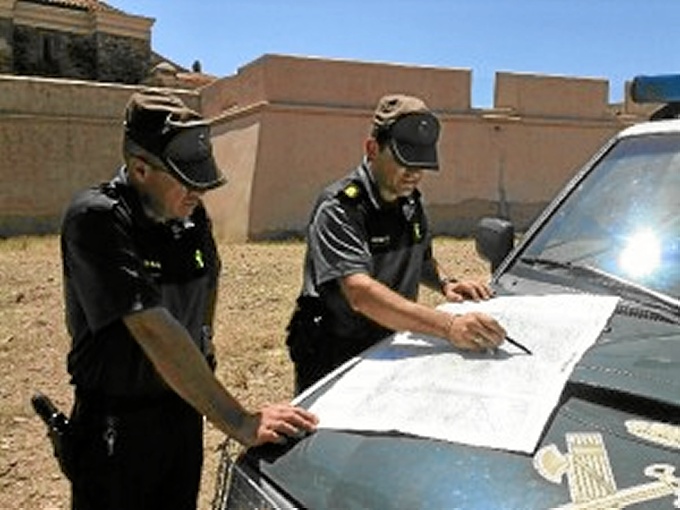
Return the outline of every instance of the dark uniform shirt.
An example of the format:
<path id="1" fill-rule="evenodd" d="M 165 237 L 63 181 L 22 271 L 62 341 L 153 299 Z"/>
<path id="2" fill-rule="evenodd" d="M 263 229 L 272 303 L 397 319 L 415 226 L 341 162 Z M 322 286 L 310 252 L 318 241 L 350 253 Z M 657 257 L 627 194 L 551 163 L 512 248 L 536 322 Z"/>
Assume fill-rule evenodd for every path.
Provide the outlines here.
<path id="1" fill-rule="evenodd" d="M 382 201 L 368 169 L 363 165 L 324 190 L 314 208 L 307 234 L 308 247 L 305 259 L 303 296 L 320 296 L 325 312 L 325 324 L 335 341 L 345 341 L 354 345 L 350 353 L 356 354 L 392 332 L 352 310 L 341 292 L 338 279 L 356 273 L 367 274 L 408 299 L 416 300 L 424 271 L 431 269 L 432 259 L 431 237 L 418 191 L 393 203 Z"/>
<path id="2" fill-rule="evenodd" d="M 186 220 L 161 223 L 151 221 L 144 213 L 136 192 L 128 185 L 126 172 L 122 169 L 118 176 L 108 183 L 87 190 L 76 196 L 65 213 L 61 235 L 67 327 L 72 338 L 72 347 L 68 357 L 68 370 L 77 388 L 113 396 L 138 397 L 153 397 L 165 395 L 170 391 L 158 375 L 139 345 L 128 331 L 121 319 L 128 314 L 159 306 L 165 307 L 188 331 L 193 339 L 205 353 L 208 348 L 202 330 L 208 321 L 211 292 L 215 289 L 220 263 L 206 211 L 201 204 Z"/>

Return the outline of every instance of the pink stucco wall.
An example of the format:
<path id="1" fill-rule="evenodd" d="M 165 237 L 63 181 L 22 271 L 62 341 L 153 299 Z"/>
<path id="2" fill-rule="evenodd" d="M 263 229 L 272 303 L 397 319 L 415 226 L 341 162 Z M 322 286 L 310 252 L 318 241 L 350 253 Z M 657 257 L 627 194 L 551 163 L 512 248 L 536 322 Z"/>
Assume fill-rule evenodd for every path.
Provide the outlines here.
<path id="1" fill-rule="evenodd" d="M 639 117 L 621 116 L 607 102 L 609 85 L 605 80 L 498 73 L 494 109 L 471 109 L 471 72 L 463 70 L 338 61 L 268 55 L 242 68 L 237 75 L 216 82 L 202 91 L 203 110 L 219 116 L 215 127 L 220 134 L 215 140 L 216 148 L 226 144 L 219 157 L 226 168 L 233 168 L 241 178 L 251 178 L 249 196 L 242 196 L 243 185 L 220 190 L 208 198 L 218 230 L 223 237 L 241 239 L 269 238 L 302 232 L 312 203 L 321 188 L 359 163 L 375 103 L 384 93 L 401 92 L 419 95 L 439 114 L 443 127 L 440 148 L 442 170 L 426 175 L 423 189 L 436 232 L 467 236 L 482 215 L 506 214 L 524 229 L 553 195 L 608 137 Z M 250 128 L 247 146 L 257 151 L 247 170 L 236 161 L 241 155 L 236 141 L 245 118 L 258 124 L 259 129 Z M 237 214 L 237 218 L 247 218 L 248 225 L 231 220 L 234 202 L 248 210 Z"/>
<path id="2" fill-rule="evenodd" d="M 467 236 L 481 215 L 506 214 L 522 229 L 605 140 L 626 125 L 643 119 L 649 111 L 629 104 L 609 106 L 606 80 L 497 73 L 494 109 L 475 109 L 470 106 L 472 76 L 470 70 L 396 65 L 267 55 L 241 68 L 237 73 L 194 91 L 176 91 L 191 105 L 213 119 L 213 141 L 216 158 L 228 175 L 229 184 L 205 196 L 219 237 L 234 241 L 281 237 L 302 233 L 313 201 L 323 186 L 359 164 L 374 105 L 383 93 L 400 92 L 419 95 L 438 113 L 443 127 L 440 148 L 442 170 L 426 176 L 423 189 L 435 232 Z M 64 205 L 75 190 L 110 177 L 120 163 L 120 142 L 123 108 L 134 86 L 0 76 L 0 236 L 55 231 Z"/>

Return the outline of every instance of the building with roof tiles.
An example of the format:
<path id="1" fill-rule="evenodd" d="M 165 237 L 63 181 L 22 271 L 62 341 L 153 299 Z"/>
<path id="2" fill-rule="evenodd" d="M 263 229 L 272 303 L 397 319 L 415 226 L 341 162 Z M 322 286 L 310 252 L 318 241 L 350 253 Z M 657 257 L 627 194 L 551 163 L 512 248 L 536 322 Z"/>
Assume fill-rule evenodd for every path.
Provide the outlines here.
<path id="1" fill-rule="evenodd" d="M 30 76 L 52 77 L 132 84 L 142 83 L 154 63 L 151 47 L 151 31 L 154 19 L 125 13 L 97 0 L 0 0 L 0 73 Z"/>

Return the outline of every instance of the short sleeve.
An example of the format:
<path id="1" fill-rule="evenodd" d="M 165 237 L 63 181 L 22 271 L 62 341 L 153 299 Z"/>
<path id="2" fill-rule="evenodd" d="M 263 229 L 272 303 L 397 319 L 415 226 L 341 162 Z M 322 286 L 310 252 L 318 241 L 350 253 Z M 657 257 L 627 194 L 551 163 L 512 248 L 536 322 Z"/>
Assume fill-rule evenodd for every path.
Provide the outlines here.
<path id="1" fill-rule="evenodd" d="M 314 266 L 315 283 L 318 287 L 325 282 L 355 273 L 370 273 L 372 260 L 367 241 L 364 227 L 358 217 L 349 213 L 343 205 L 336 200 L 330 200 L 321 204 L 317 211 L 308 231 L 308 242 Z"/>
<path id="2" fill-rule="evenodd" d="M 96 332 L 114 321 L 134 312 L 153 307 L 159 304 L 161 299 L 160 291 L 149 276 L 133 242 L 129 220 L 117 212 L 115 208 L 92 208 L 67 216 L 62 229 L 62 253 L 64 265 L 65 290 L 71 297 L 67 296 L 67 306 L 74 306 L 74 299 L 84 316 L 89 329 Z"/>

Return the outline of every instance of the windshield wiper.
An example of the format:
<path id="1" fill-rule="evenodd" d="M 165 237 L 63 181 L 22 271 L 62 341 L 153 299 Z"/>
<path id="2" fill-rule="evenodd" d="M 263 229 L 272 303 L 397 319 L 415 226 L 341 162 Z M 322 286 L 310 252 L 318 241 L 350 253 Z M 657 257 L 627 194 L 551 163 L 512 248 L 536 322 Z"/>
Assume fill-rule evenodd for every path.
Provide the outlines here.
<path id="1" fill-rule="evenodd" d="M 603 286 L 613 289 L 628 299 L 653 309 L 674 323 L 680 323 L 680 301 L 652 290 L 639 284 L 626 280 L 595 267 L 550 259 L 537 257 L 520 257 L 521 262 L 530 266 L 541 266 L 549 268 L 565 270 L 572 275 L 598 279 Z"/>

